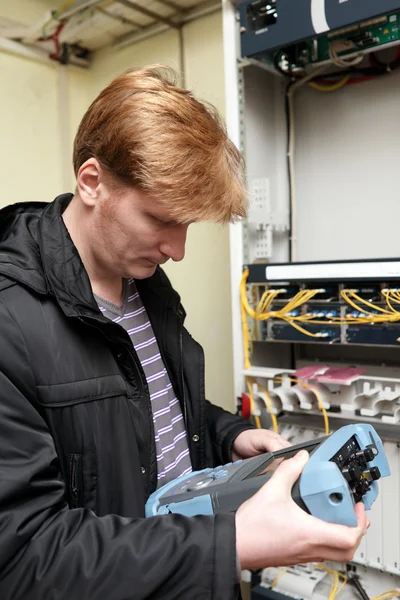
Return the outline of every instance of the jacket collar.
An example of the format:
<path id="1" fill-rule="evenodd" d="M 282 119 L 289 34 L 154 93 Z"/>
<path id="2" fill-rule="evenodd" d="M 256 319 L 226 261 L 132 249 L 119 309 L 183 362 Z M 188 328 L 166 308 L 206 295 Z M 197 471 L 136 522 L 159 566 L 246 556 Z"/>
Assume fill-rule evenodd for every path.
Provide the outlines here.
<path id="1" fill-rule="evenodd" d="M 62 214 L 72 199 L 72 194 L 59 195 L 52 203 L 23 203 L 9 206 L 0 211 L 0 275 L 16 281 L 42 294 L 53 294 L 66 316 L 91 317 L 99 318 L 100 314 L 97 304 L 93 296 L 90 281 L 79 254 L 70 236 L 62 218 Z M 177 310 L 180 304 L 180 299 L 177 293 L 173 290 L 165 273 L 158 267 L 154 275 L 148 279 L 135 281 L 146 308 L 164 304 Z"/>

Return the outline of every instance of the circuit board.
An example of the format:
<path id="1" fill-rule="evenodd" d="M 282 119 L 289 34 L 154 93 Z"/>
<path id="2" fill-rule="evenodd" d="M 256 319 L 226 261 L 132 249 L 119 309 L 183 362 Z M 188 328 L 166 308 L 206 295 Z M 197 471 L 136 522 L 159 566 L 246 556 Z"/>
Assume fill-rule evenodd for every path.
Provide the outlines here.
<path id="1" fill-rule="evenodd" d="M 322 63 L 330 59 L 329 50 L 332 43 L 336 41 L 339 57 L 345 57 L 363 51 L 372 51 L 400 41 L 400 13 L 394 13 L 355 25 L 333 31 L 322 35 L 317 38 L 312 38 L 284 48 L 280 50 L 259 54 L 256 58 L 273 68 L 276 63 L 284 70 L 291 71 L 311 65 Z M 341 50 L 340 42 L 344 43 Z"/>

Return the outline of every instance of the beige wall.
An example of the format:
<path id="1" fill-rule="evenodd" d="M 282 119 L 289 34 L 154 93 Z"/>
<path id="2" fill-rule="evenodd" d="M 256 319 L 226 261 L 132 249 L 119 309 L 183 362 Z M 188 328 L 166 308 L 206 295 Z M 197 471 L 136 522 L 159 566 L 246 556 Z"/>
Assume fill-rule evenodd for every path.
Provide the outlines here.
<path id="1" fill-rule="evenodd" d="M 179 71 L 179 40 L 176 31 L 169 30 L 169 31 L 141 42 L 137 44 L 126 47 L 120 50 L 112 50 L 108 48 L 102 49 L 96 54 L 91 72 L 91 90 L 93 97 L 117 75 L 132 67 L 140 67 L 149 64 L 167 64 Z"/>
<path id="2" fill-rule="evenodd" d="M 50 201 L 59 193 L 72 190 L 74 181 L 71 163 L 71 154 L 73 134 L 90 97 L 90 74 L 81 70 L 62 67 L 56 63 L 44 63 L 0 51 L 0 70 L 3 84 L 0 96 L 0 176 L 2 184 L 2 193 L 0 197 L 0 207 L 10 203 L 30 200 L 37 201 Z M 17 23 L 31 25 L 41 19 L 47 10 L 56 8 L 63 4 L 63 0 L 19 0 L 15 2 L 1 2 L 1 16 Z"/>
<path id="3" fill-rule="evenodd" d="M 206 392 L 210 400 L 232 411 L 234 404 L 232 354 L 230 278 L 229 263 L 229 238 L 228 227 L 205 223 L 192 225 L 189 230 L 186 256 L 184 262 L 169 265 L 167 271 L 177 289 L 181 294 L 188 313 L 187 325 L 192 334 L 204 347 L 206 359 Z M 187 86 L 194 91 L 198 97 L 212 103 L 224 114 L 225 95 L 224 91 L 222 25 L 222 15 L 219 13 L 188 24 L 184 30 L 185 64 Z"/>
<path id="4" fill-rule="evenodd" d="M 1 133 L 0 152 L 0 180 L 2 184 L 2 192 L 0 196 L 0 206 L 13 202 L 32 200 L 51 200 L 61 189 L 60 139 L 57 97 L 57 68 L 0 52 L 0 70 L 3 83 L 0 99 L 0 129 Z"/>
<path id="5" fill-rule="evenodd" d="M 180 70 L 179 38 L 177 32 L 169 31 L 163 34 L 118 51 L 107 48 L 98 53 L 89 73 L 68 69 L 67 74 L 59 66 L 42 64 L 29 60 L 0 53 L 0 68 L 3 80 L 7 82 L 0 99 L 2 141 L 0 145 L 0 172 L 3 190 L 8 192 L 0 197 L 0 205 L 25 200 L 50 200 L 60 192 L 71 191 L 74 183 L 70 160 L 73 138 L 80 119 L 92 99 L 114 77 L 129 67 L 161 62 Z M 188 314 L 187 326 L 192 334 L 204 347 L 206 356 L 206 389 L 208 398 L 230 409 L 234 406 L 231 341 L 228 228 L 204 223 L 192 225 L 189 231 L 186 257 L 182 263 L 168 264 L 166 270 L 174 285 L 181 295 Z M 212 102 L 223 114 L 224 106 L 222 33 L 222 15 L 218 13 L 187 25 L 184 29 L 184 56 L 187 84 L 199 98 Z M 24 22 L 28 22 L 14 13 L 9 17 Z M 24 4 L 28 7 L 32 0 L 24 0 Z M 45 0 L 36 4 L 49 5 Z M 42 14 L 37 10 L 34 19 Z M 59 106 L 63 108 L 60 116 Z"/>

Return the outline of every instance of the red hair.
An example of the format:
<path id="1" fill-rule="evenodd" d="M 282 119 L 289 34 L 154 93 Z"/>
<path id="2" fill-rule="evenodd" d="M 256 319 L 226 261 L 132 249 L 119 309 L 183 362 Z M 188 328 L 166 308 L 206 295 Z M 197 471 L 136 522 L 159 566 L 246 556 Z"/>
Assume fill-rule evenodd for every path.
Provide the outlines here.
<path id="1" fill-rule="evenodd" d="M 139 188 L 155 198 L 167 209 L 172 219 L 181 222 L 208 220 L 223 222 L 233 221 L 246 215 L 247 202 L 243 184 L 243 162 L 240 152 L 228 138 L 225 127 L 215 108 L 209 104 L 200 102 L 188 91 L 177 87 L 175 73 L 167 67 L 151 66 L 144 68 L 130 70 L 115 79 L 101 92 L 88 109 L 81 122 L 75 138 L 73 161 L 76 176 L 81 165 L 89 158 L 95 157 L 118 183 Z"/>

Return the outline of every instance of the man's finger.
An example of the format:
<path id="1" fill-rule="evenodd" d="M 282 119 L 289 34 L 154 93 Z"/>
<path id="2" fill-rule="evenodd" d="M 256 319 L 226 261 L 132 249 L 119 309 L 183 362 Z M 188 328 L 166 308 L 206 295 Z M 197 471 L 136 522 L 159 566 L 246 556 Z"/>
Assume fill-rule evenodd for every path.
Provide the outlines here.
<path id="1" fill-rule="evenodd" d="M 280 435 L 270 431 L 266 431 L 264 441 L 265 439 L 265 446 L 264 451 L 268 451 L 272 452 L 277 451 L 290 446 L 291 444 L 284 438 Z"/>
<path id="2" fill-rule="evenodd" d="M 300 450 L 293 458 L 285 460 L 279 465 L 271 479 L 265 486 L 270 486 L 268 493 L 272 493 L 272 485 L 276 495 L 286 498 L 291 492 L 293 485 L 297 480 L 309 458 L 308 452 L 304 450 Z"/>
<path id="3" fill-rule="evenodd" d="M 358 524 L 358 527 L 360 531 L 364 534 L 365 534 L 369 526 L 365 508 L 364 503 L 360 502 L 356 504 L 354 508 Z"/>

